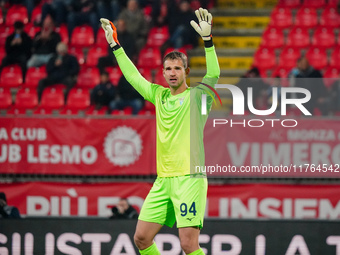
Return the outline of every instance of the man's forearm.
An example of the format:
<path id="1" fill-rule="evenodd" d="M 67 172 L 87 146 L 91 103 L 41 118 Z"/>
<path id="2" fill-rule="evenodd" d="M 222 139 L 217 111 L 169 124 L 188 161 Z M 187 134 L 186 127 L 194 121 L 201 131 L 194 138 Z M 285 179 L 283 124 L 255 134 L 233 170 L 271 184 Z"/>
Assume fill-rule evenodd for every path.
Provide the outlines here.
<path id="1" fill-rule="evenodd" d="M 216 53 L 215 48 L 212 42 L 212 40 L 208 40 L 210 41 L 205 41 L 205 48 L 206 60 L 207 72 L 205 76 L 205 78 L 219 78 L 220 74 L 220 69 Z"/>

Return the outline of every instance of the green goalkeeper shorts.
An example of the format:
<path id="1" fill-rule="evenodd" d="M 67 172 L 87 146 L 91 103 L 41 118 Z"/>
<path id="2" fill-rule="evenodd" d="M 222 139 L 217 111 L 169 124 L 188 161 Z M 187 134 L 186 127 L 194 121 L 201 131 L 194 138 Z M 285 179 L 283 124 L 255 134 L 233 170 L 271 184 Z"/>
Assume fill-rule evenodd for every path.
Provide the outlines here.
<path id="1" fill-rule="evenodd" d="M 165 225 L 172 227 L 177 220 L 177 228 L 188 227 L 192 227 L 196 226 L 202 229 L 206 205 L 207 191 L 207 178 L 198 177 L 196 178 L 185 175 L 187 176 L 169 177 L 158 177 L 155 181 L 143 205 L 139 216 L 139 220 Z"/>

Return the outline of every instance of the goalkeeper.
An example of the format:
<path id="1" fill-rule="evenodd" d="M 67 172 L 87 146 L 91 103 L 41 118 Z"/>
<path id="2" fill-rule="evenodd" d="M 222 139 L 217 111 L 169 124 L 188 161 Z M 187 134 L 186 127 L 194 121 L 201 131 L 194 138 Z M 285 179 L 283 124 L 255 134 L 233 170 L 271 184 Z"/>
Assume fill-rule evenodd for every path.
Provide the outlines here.
<path id="1" fill-rule="evenodd" d="M 142 207 L 134 236 L 134 241 L 141 254 L 155 255 L 160 254 L 156 245 L 153 240 L 155 236 L 164 225 L 171 227 L 177 222 L 181 247 L 186 254 L 195 255 L 204 255 L 203 251 L 199 245 L 199 234 L 203 224 L 206 203 L 207 189 L 207 181 L 206 176 L 192 173 L 191 169 L 198 165 L 204 166 L 203 130 L 208 115 L 201 115 L 201 101 L 202 93 L 205 93 L 206 86 L 200 85 L 195 88 L 189 88 L 186 82 L 186 77 L 189 73 L 187 58 L 183 53 L 174 51 L 166 55 L 163 60 L 163 75 L 169 85 L 169 88 L 154 84 L 144 79 L 127 56 L 118 41 L 116 28 L 111 21 L 101 18 L 101 22 L 108 42 L 112 48 L 120 68 L 129 83 L 147 100 L 153 103 L 156 107 L 157 151 L 156 155 L 157 163 L 157 177 Z M 199 24 L 191 20 L 191 25 L 201 36 L 204 41 L 207 66 L 207 72 L 201 82 L 213 86 L 217 83 L 220 72 L 217 58 L 211 35 L 212 15 L 205 9 L 200 8 L 195 11 Z M 210 110 L 213 99 L 207 95 L 207 111 Z M 190 121 L 192 126 L 190 131 Z"/>

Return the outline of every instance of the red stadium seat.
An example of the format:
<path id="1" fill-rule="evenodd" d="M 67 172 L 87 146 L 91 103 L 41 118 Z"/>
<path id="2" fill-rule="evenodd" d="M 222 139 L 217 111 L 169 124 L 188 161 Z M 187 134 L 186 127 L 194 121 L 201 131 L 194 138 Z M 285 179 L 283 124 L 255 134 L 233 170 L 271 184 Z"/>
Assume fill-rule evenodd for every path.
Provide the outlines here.
<path id="1" fill-rule="evenodd" d="M 49 87 L 43 91 L 41 99 L 40 107 L 44 109 L 54 109 L 56 110 L 61 109 L 64 105 L 64 94 L 62 89 L 51 88 Z"/>
<path id="2" fill-rule="evenodd" d="M 86 110 L 85 114 L 88 115 L 105 115 L 107 113 L 108 109 L 108 107 L 106 106 L 101 107 L 100 109 L 95 109 L 97 108 L 93 105 L 91 106 L 90 106 L 88 110 Z"/>
<path id="3" fill-rule="evenodd" d="M 287 41 L 286 45 L 291 47 L 300 48 L 300 49 L 309 47 L 310 45 L 310 38 L 308 30 L 305 28 L 298 27 L 294 27 L 289 33 L 287 37 Z"/>
<path id="4" fill-rule="evenodd" d="M 22 5 L 20 5 L 14 4 L 16 5 L 13 5 L 8 9 L 5 22 L 7 26 L 11 26 L 17 21 L 21 21 L 25 24 L 27 24 L 29 20 L 28 19 L 28 13 L 26 7 Z"/>
<path id="5" fill-rule="evenodd" d="M 100 73 L 98 68 L 94 67 L 87 67 L 81 69 L 78 75 L 77 82 L 77 87 L 82 88 L 92 89 L 93 88 L 98 84 L 100 83 Z"/>
<path id="6" fill-rule="evenodd" d="M 270 18 L 270 26 L 280 28 L 287 28 L 291 26 L 292 26 L 293 22 L 291 9 L 287 8 L 275 8 L 272 12 Z"/>
<path id="7" fill-rule="evenodd" d="M 39 81 L 47 76 L 46 68 L 45 64 L 44 66 L 38 67 L 32 67 L 28 68 L 26 75 L 25 83 L 22 85 L 25 87 L 31 87 L 36 88 L 38 85 Z"/>
<path id="8" fill-rule="evenodd" d="M 156 72 L 155 79 L 154 83 L 157 84 L 162 85 L 164 87 L 168 87 L 168 85 L 163 75 L 163 69 L 160 69 Z"/>
<path id="9" fill-rule="evenodd" d="M 312 39 L 312 45 L 315 46 L 323 48 L 331 48 L 335 46 L 335 41 L 336 43 L 335 36 L 335 35 L 332 28 L 322 27 L 318 27 L 318 28 L 314 30 L 314 33 Z"/>
<path id="10" fill-rule="evenodd" d="M 323 8 L 326 4 L 326 0 L 304 0 L 302 5 L 303 7 L 314 8 Z"/>
<path id="11" fill-rule="evenodd" d="M 279 67 L 275 68 L 271 74 L 271 77 L 277 77 L 284 78 L 288 78 L 288 76 L 291 70 L 292 69 L 288 68 L 277 66 Z"/>
<path id="12" fill-rule="evenodd" d="M 33 39 L 37 32 L 38 32 L 42 29 L 41 28 L 30 23 L 29 23 L 25 25 L 24 31 Z"/>
<path id="13" fill-rule="evenodd" d="M 80 47 L 69 47 L 68 49 L 68 53 L 72 54 L 73 55 L 77 58 L 79 65 L 83 65 L 85 63 L 85 59 L 83 51 L 84 50 Z"/>
<path id="14" fill-rule="evenodd" d="M 150 47 L 144 47 L 140 52 L 138 60 L 138 66 L 141 66 L 145 68 L 154 69 L 160 67 L 162 63 L 161 57 L 161 53 L 159 49 L 158 48 Z"/>
<path id="15" fill-rule="evenodd" d="M 98 62 L 98 58 L 102 57 L 106 55 L 107 55 L 107 46 L 103 47 L 95 46 L 93 47 L 91 47 L 88 51 L 86 59 L 86 66 L 97 66 Z"/>
<path id="16" fill-rule="evenodd" d="M 11 93 L 9 89 L 0 88 L 0 109 L 9 109 L 12 105 L 12 97 Z"/>
<path id="17" fill-rule="evenodd" d="M 159 47 L 163 45 L 169 38 L 170 37 L 169 32 L 169 30 L 167 26 L 162 26 L 164 27 L 152 27 L 150 31 L 147 40 L 147 46 L 152 47 Z"/>
<path id="18" fill-rule="evenodd" d="M 323 75 L 324 81 L 324 83 L 326 87 L 330 87 L 335 81 L 339 79 L 340 73 L 339 69 L 332 67 L 328 67 L 325 71 Z"/>
<path id="19" fill-rule="evenodd" d="M 266 29 L 262 35 L 262 38 L 261 47 L 274 48 L 279 48 L 283 46 L 284 44 L 284 35 L 281 29 L 280 28 L 270 27 L 267 29 Z"/>
<path id="20" fill-rule="evenodd" d="M 297 12 L 295 18 L 295 25 L 297 26 L 309 28 L 313 28 L 313 27 L 317 26 L 318 22 L 318 18 L 316 10 L 317 9 L 304 7 L 305 8 L 300 8 Z"/>
<path id="21" fill-rule="evenodd" d="M 73 88 L 69 92 L 65 108 L 58 113 L 63 114 L 78 114 L 79 110 L 86 110 L 90 105 L 90 95 L 89 90 L 80 88 Z"/>
<path id="22" fill-rule="evenodd" d="M 63 43 L 68 44 L 69 42 L 68 34 L 68 30 L 67 26 L 63 24 L 64 25 L 59 26 L 61 27 L 56 27 L 55 30 L 57 32 L 60 34 L 62 42 L 65 42 Z"/>
<path id="23" fill-rule="evenodd" d="M 336 68 L 340 70 L 340 47 L 336 47 L 333 51 L 330 56 L 330 66 L 334 68 Z"/>
<path id="24" fill-rule="evenodd" d="M 119 69 L 121 68 L 115 67 L 106 67 L 105 70 L 109 73 L 109 77 L 111 82 L 114 86 L 117 86 L 120 78 L 121 78 L 122 74 L 121 70 Z"/>
<path id="25" fill-rule="evenodd" d="M 4 47 L 0 47 L 0 63 L 1 63 L 3 58 L 4 58 L 6 54 L 5 49 Z"/>
<path id="26" fill-rule="evenodd" d="M 139 67 L 138 69 L 142 76 L 147 80 L 151 82 L 152 82 L 153 78 L 152 80 L 152 75 L 151 70 L 147 68 Z"/>
<path id="27" fill-rule="evenodd" d="M 320 24 L 321 26 L 325 26 L 333 28 L 338 28 L 340 25 L 340 16 L 337 12 L 337 11 L 336 7 L 328 7 L 330 8 L 325 8 L 322 13 L 320 19 Z"/>
<path id="28" fill-rule="evenodd" d="M 87 25 L 80 25 L 82 26 L 78 26 L 73 29 L 71 37 L 71 44 L 72 46 L 81 47 L 88 47 L 93 45 L 95 40 L 94 39 L 94 32 L 91 26 Z"/>
<path id="29" fill-rule="evenodd" d="M 328 0 L 327 2 L 327 6 L 330 7 L 337 7 L 337 6 L 339 2 L 339 0 Z"/>
<path id="30" fill-rule="evenodd" d="M 37 107 L 38 103 L 38 97 L 36 89 L 30 88 L 23 88 L 18 90 L 15 101 L 14 108 L 10 109 L 11 110 L 7 112 L 9 113 L 14 114 L 25 114 L 27 109 L 28 110 L 33 110 Z"/>
<path id="31" fill-rule="evenodd" d="M 301 3 L 301 1 L 299 0 L 279 0 L 278 5 L 276 5 L 280 7 L 291 8 L 296 8 L 300 7 Z"/>
<path id="32" fill-rule="evenodd" d="M 285 47 L 281 52 L 279 56 L 279 62 L 278 66 L 282 68 L 289 69 L 291 69 L 295 67 L 297 62 L 297 60 L 301 55 L 301 53 L 299 49 L 290 47 Z"/>
<path id="33" fill-rule="evenodd" d="M 4 47 L 4 46 L 6 42 L 6 38 L 11 34 L 15 31 L 14 30 L 13 26 L 10 27 L 6 26 L 0 26 L 0 47 Z"/>
<path id="34" fill-rule="evenodd" d="M 41 23 L 42 22 L 41 17 L 42 19 L 42 6 L 40 5 L 38 6 L 36 6 L 33 10 L 31 15 L 31 19 L 30 20 L 32 24 L 36 25 Z"/>
<path id="35" fill-rule="evenodd" d="M 2 87 L 5 87 L 12 88 L 21 86 L 23 82 L 22 71 L 19 65 L 11 65 L 4 67 L 1 72 L 0 79 L 0 83 Z"/>
<path id="36" fill-rule="evenodd" d="M 96 45 L 100 47 L 107 47 L 108 45 L 105 35 L 105 31 L 103 29 L 99 29 L 96 36 Z"/>
<path id="37" fill-rule="evenodd" d="M 314 68 L 319 70 L 324 68 L 328 65 L 327 56 L 326 50 L 318 47 L 312 47 L 308 49 L 306 53 L 306 56 L 309 62 Z"/>
<path id="38" fill-rule="evenodd" d="M 254 61 L 253 66 L 255 66 L 259 68 L 259 69 L 266 70 L 274 68 L 274 67 L 276 64 L 276 57 L 275 53 L 273 49 L 265 48 L 260 48 L 255 52 L 254 57 Z"/>
<path id="39" fill-rule="evenodd" d="M 153 115 L 155 112 L 155 105 L 150 102 L 146 100 L 145 103 L 143 110 L 145 110 L 147 112 L 151 112 Z"/>

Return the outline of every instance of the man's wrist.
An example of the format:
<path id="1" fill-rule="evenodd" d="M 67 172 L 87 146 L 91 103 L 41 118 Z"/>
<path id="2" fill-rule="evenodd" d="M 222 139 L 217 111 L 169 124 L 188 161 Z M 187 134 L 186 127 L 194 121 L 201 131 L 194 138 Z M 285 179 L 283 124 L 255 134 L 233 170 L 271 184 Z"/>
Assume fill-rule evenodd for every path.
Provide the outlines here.
<path id="1" fill-rule="evenodd" d="M 213 41 L 211 36 L 210 38 L 212 39 L 208 40 L 204 40 L 204 44 L 205 48 L 209 48 L 213 46 Z"/>
<path id="2" fill-rule="evenodd" d="M 113 52 L 114 51 L 122 47 L 118 44 L 117 44 L 113 47 L 112 48 Z"/>

